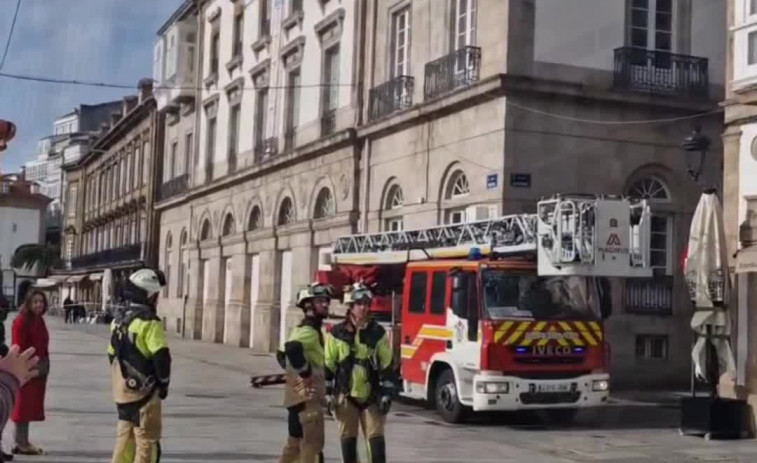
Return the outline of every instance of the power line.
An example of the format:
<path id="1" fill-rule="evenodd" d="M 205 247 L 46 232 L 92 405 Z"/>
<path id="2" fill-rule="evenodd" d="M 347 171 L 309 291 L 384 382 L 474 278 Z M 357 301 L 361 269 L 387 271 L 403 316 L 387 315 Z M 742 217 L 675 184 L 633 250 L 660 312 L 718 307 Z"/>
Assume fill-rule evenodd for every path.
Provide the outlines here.
<path id="1" fill-rule="evenodd" d="M 19 12 L 21 3 L 21 0 L 18 0 L 16 5 L 15 10 L 10 29 L 4 51 L 2 59 L 0 59 L 0 69 L 2 69 L 6 60 L 10 47 L 12 40 L 13 35 Z"/>
<path id="2" fill-rule="evenodd" d="M 0 77 L 3 77 L 16 80 L 67 85 L 107 88 L 130 90 L 135 90 L 137 86 L 115 83 L 87 81 L 82 80 L 55 78 L 55 77 L 34 76 L 21 74 L 15 74 L 0 72 Z M 339 84 L 319 83 L 317 84 L 308 84 L 293 86 L 242 87 L 234 87 L 238 89 L 254 91 L 264 89 L 273 90 L 278 89 L 301 88 L 347 87 L 352 87 L 354 84 Z M 192 86 L 176 86 L 158 85 L 153 87 L 155 89 L 178 90 L 207 91 L 205 88 Z"/>

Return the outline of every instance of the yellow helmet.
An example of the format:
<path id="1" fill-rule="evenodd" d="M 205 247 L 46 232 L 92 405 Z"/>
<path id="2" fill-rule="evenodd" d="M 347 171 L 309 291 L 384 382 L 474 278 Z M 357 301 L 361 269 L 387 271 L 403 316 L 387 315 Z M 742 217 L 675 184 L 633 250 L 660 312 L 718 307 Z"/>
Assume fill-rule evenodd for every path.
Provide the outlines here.
<path id="1" fill-rule="evenodd" d="M 330 285 L 314 282 L 302 289 L 298 292 L 297 297 L 296 306 L 302 309 L 304 309 L 305 302 L 316 297 L 326 297 L 330 299 L 334 298 L 334 288 Z"/>

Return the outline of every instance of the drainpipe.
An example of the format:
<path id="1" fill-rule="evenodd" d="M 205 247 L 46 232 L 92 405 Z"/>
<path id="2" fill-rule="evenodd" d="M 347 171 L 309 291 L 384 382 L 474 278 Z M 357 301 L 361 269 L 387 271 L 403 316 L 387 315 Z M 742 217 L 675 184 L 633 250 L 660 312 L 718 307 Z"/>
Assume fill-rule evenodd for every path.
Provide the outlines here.
<path id="1" fill-rule="evenodd" d="M 370 204 L 369 198 L 370 184 L 370 162 L 372 146 L 372 141 L 368 136 L 364 142 L 364 146 L 362 162 L 362 181 L 361 196 L 362 200 L 361 215 L 361 233 L 367 233 L 368 229 L 368 216 Z M 377 7 L 376 2 L 369 2 L 365 1 L 364 5 L 373 5 L 370 9 L 366 9 L 363 19 L 364 25 L 370 11 L 371 18 L 371 29 L 370 43 L 367 51 L 370 53 L 370 65 L 368 69 L 368 89 L 374 88 L 375 54 L 377 15 L 376 13 Z M 368 106 L 367 104 L 365 108 L 361 108 L 360 114 L 361 120 Z M 361 28 L 365 31 L 365 26 Z"/>

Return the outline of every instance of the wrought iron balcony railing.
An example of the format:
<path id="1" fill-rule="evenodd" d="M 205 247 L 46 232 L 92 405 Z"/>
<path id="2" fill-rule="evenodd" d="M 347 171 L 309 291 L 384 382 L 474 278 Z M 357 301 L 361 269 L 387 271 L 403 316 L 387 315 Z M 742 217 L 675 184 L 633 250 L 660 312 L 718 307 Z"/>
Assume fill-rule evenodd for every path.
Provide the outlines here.
<path id="1" fill-rule="evenodd" d="M 178 195 L 184 192 L 188 189 L 189 179 L 189 174 L 183 174 L 168 181 L 159 186 L 158 191 L 158 200 L 162 201 Z"/>
<path id="2" fill-rule="evenodd" d="M 424 94 L 425 99 L 431 99 L 459 88 L 469 86 L 478 81 L 480 76 L 481 56 L 481 47 L 465 46 L 445 56 L 426 64 L 425 69 Z"/>
<path id="3" fill-rule="evenodd" d="M 627 279 L 626 284 L 625 298 L 626 302 L 626 311 L 630 313 L 653 315 L 671 315 L 673 307 L 673 277 L 657 277 L 655 278 Z"/>
<path id="4" fill-rule="evenodd" d="M 96 267 L 100 267 L 115 264 L 140 260 L 141 256 L 142 244 L 140 243 L 106 250 L 77 257 L 71 259 L 71 268 Z"/>
<path id="5" fill-rule="evenodd" d="M 705 58 L 631 47 L 624 47 L 614 50 L 614 87 L 643 92 L 665 95 L 707 98 L 709 87 L 708 59 Z"/>
<path id="6" fill-rule="evenodd" d="M 278 154 L 278 137 L 271 137 L 264 140 L 257 142 L 254 147 L 254 152 L 255 162 L 261 162 L 270 159 Z"/>
<path id="7" fill-rule="evenodd" d="M 411 76 L 399 76 L 370 90 L 369 97 L 369 120 L 376 120 L 395 112 L 411 107 L 412 103 L 414 86 L 414 78 Z"/>
<path id="8" fill-rule="evenodd" d="M 336 126 L 336 109 L 326 110 L 321 114 L 321 136 L 326 136 L 330 135 L 335 132 Z"/>

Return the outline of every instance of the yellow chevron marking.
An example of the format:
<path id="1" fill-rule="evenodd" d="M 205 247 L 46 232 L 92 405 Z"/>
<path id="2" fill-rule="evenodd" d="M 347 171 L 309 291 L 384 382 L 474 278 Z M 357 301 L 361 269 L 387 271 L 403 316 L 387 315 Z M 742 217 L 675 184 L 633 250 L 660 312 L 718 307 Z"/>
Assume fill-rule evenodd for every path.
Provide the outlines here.
<path id="1" fill-rule="evenodd" d="M 499 342 L 500 340 L 507 332 L 513 324 L 515 322 L 511 321 L 506 321 L 497 331 L 494 336 L 494 342 L 495 344 Z"/>
<path id="2" fill-rule="evenodd" d="M 541 332 L 544 328 L 546 326 L 547 322 L 541 321 L 543 322 L 537 322 L 535 326 L 532 330 L 531 333 L 537 332 Z M 525 339 L 521 342 L 520 346 L 529 346 L 535 340 L 533 339 Z"/>
<path id="3" fill-rule="evenodd" d="M 424 325 L 419 331 L 418 336 L 426 338 L 431 338 L 452 339 L 452 332 L 445 327 L 428 326 Z"/>
<path id="4" fill-rule="evenodd" d="M 505 345 L 509 345 L 514 344 L 523 333 L 527 329 L 531 322 L 521 322 L 513 333 L 509 337 L 505 342 Z"/>
<path id="5" fill-rule="evenodd" d="M 590 332 L 584 324 L 583 322 L 575 322 L 575 324 L 578 328 L 584 338 L 590 346 L 595 346 L 598 344 Z"/>
<path id="6" fill-rule="evenodd" d="M 411 359 L 414 355 L 417 349 L 417 348 L 413 346 L 403 345 L 401 347 L 401 357 L 404 359 Z"/>
<path id="7" fill-rule="evenodd" d="M 591 321 L 593 322 L 589 322 L 589 326 L 590 326 L 592 330 L 597 331 L 601 331 L 601 329 L 598 323 Z"/>

